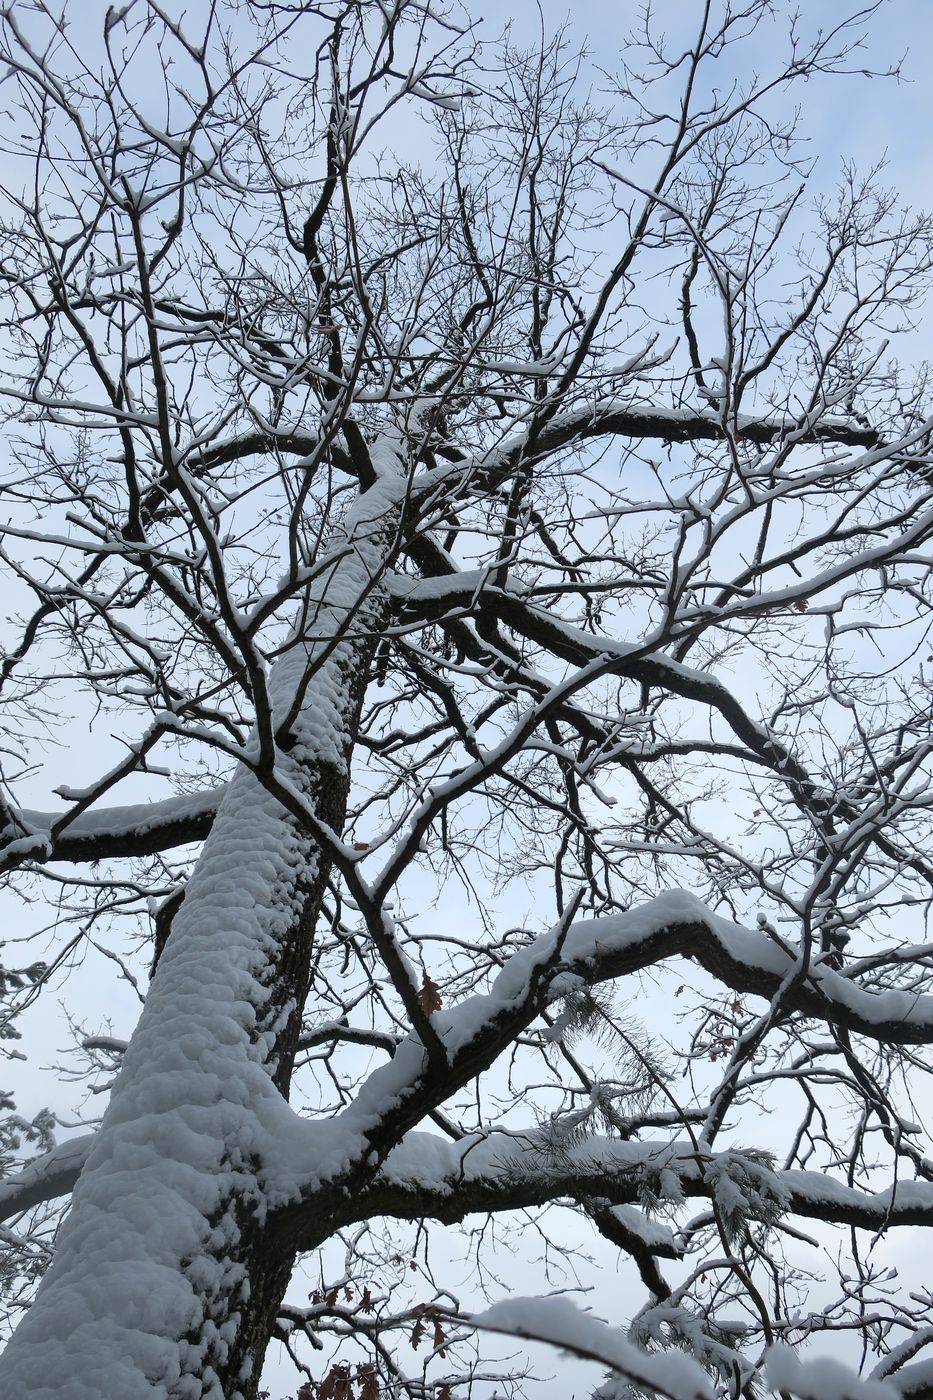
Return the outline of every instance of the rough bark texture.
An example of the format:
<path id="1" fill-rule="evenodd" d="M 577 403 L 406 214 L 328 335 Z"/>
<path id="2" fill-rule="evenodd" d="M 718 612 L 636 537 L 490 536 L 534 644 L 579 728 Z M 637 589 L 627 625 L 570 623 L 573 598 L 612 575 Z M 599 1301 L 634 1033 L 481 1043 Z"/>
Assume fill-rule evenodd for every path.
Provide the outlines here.
<path id="1" fill-rule="evenodd" d="M 289 810 L 250 767 L 240 766 L 229 785 L 177 912 L 100 1131 L 77 1185 L 54 1262 L 33 1307 L 0 1361 L 4 1393 L 72 1400 L 192 1400 L 253 1400 L 278 1306 L 292 1270 L 294 1252 L 270 1233 L 263 1172 L 277 1148 L 302 1128 L 286 1102 L 308 983 L 314 931 L 329 866 L 318 823 L 340 832 L 346 808 L 352 742 L 383 605 L 375 585 L 392 546 L 401 480 L 398 458 L 390 450 L 384 462 L 385 483 L 358 497 L 333 545 L 334 563 L 304 607 L 305 626 L 269 674 L 273 722 L 292 716 L 289 734 L 276 755 L 274 779 L 290 790 Z M 52 1325 L 71 1340 L 68 1375 L 51 1374 L 42 1347 Z"/>

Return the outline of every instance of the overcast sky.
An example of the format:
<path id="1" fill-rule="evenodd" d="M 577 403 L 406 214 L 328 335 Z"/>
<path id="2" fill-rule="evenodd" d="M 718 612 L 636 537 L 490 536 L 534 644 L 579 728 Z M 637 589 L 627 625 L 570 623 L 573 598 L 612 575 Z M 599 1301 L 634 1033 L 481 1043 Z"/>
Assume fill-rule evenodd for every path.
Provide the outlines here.
<path id="1" fill-rule="evenodd" d="M 869 24 L 872 40 L 864 55 L 865 67 L 885 68 L 903 58 L 903 81 L 898 83 L 859 76 L 811 83 L 794 94 L 802 107 L 801 124 L 818 159 L 817 184 L 831 187 L 843 160 L 850 159 L 863 169 L 887 159 L 886 182 L 898 189 L 906 206 L 933 204 L 933 156 L 930 151 L 930 133 L 933 129 L 933 0 L 889 0 Z M 625 31 L 643 4 L 637 0 L 545 0 L 541 7 L 546 29 L 551 31 L 565 19 L 581 43 L 588 36 L 593 58 L 592 82 L 597 86 L 601 80 L 595 64 L 611 67 L 624 41 Z M 86 734 L 76 738 L 74 771 L 65 758 L 58 764 L 56 782 L 81 783 L 89 776 Z M 842 0 L 800 0 L 807 24 L 835 23 L 847 7 Z M 29 1046 L 47 1064 L 61 1040 L 62 1021 L 53 1028 L 34 1023 Z M 29 1115 L 48 1101 L 48 1081 L 27 1080 L 20 1094 L 20 1109 Z M 515 19 L 530 38 L 538 28 L 538 7 L 529 0 L 514 0 Z M 500 5 L 474 5 L 473 13 L 488 16 L 483 30 L 494 35 L 503 19 Z M 676 12 L 699 10 L 698 0 L 656 0 L 655 13 Z M 541 1400 L 567 1397 L 567 1372 L 561 1379 L 539 1390 Z M 22 918 L 20 906 L 6 902 L 1 906 L 9 918 Z M 129 997 L 121 1012 L 125 1019 L 135 1014 Z M 917 336 L 918 351 L 929 343 L 923 328 Z M 540 1285 L 540 1276 L 529 1273 L 528 1290 Z M 86 989 L 89 1010 L 96 989 L 90 981 Z M 192 0 L 188 10 L 196 11 L 201 0 Z M 82 0 L 70 0 L 78 12 Z M 131 1021 L 116 1031 L 131 1029 Z M 587 1393 L 581 1382 L 578 1394 Z"/>

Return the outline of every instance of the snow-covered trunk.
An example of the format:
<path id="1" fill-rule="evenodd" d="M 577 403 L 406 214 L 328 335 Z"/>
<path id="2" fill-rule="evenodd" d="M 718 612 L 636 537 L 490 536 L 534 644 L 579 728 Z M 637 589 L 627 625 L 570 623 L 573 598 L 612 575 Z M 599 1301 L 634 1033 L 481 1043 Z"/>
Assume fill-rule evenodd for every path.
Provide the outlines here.
<path id="1" fill-rule="evenodd" d="M 0 1394 L 40 1400 L 188 1400 L 254 1396 L 268 1336 L 293 1263 L 289 1246 L 268 1235 L 262 1165 L 277 1141 L 294 1131 L 294 1118 L 284 1099 L 307 985 L 313 932 L 327 870 L 318 843 L 245 766 L 235 773 L 180 906 L 91 1155 L 77 1185 L 52 1266 L 29 1313 L 0 1359 Z M 277 771 L 327 825 L 339 829 L 344 815 L 354 730 L 383 603 L 377 581 L 394 541 L 404 480 L 398 452 L 382 443 L 376 484 L 357 498 L 331 548 L 333 566 L 318 576 L 303 638 L 279 659 L 269 676 L 275 714 L 286 715 L 311 661 L 313 670 L 289 748 L 278 756 Z"/>

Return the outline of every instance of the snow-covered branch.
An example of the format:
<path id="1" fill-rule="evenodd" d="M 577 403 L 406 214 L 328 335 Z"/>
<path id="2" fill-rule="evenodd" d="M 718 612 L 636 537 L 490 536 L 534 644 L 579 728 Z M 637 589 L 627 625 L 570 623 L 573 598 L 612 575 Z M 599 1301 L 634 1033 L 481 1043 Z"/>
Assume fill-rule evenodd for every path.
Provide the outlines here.
<path id="1" fill-rule="evenodd" d="M 66 1140 L 50 1152 L 38 1157 L 18 1173 L 0 1180 L 0 1221 L 5 1221 L 35 1206 L 69 1194 L 78 1178 L 95 1139 L 95 1133 Z"/>
<path id="2" fill-rule="evenodd" d="M 669 1207 L 688 1199 L 707 1199 L 746 1218 L 771 1223 L 785 1214 L 872 1230 L 933 1224 L 933 1183 L 924 1180 L 898 1181 L 894 1187 L 872 1192 L 844 1185 L 819 1172 L 777 1170 L 755 1153 L 699 1151 L 691 1141 L 620 1141 L 595 1135 L 558 1147 L 540 1127 L 447 1141 L 427 1133 L 411 1132 L 389 1156 L 358 1207 L 360 1219 L 384 1213 L 414 1220 L 427 1216 L 452 1224 L 470 1214 L 523 1209 L 565 1199 L 585 1203 L 595 1198 L 613 1205 L 646 1209 L 646 1202 L 666 1202 Z M 623 1222 L 663 1255 L 672 1256 L 669 1231 L 635 1209 L 619 1213 Z"/>
<path id="3" fill-rule="evenodd" d="M 5 830 L 0 835 L 0 865 L 8 868 L 24 861 L 58 861 L 80 863 L 152 854 L 203 840 L 209 831 L 224 790 L 220 787 L 147 803 L 105 808 L 89 808 L 70 820 L 67 810 L 52 813 L 25 809 L 0 808 Z"/>
<path id="4" fill-rule="evenodd" d="M 241 1400 L 298 1388 L 261 1375 L 275 1324 L 316 1400 L 511 1392 L 522 1361 L 486 1368 L 464 1320 L 562 1344 L 669 1400 L 737 1400 L 762 1382 L 807 1400 L 857 1400 L 854 1381 L 780 1359 L 815 1330 L 853 1334 L 881 1384 L 920 1396 L 930 1297 L 885 1275 L 884 1240 L 839 1260 L 836 1302 L 804 1299 L 808 1219 L 873 1230 L 933 1224 L 933 1168 L 922 1122 L 933 1022 L 929 817 L 933 802 L 933 425 L 929 376 L 906 368 L 898 328 L 915 326 L 933 273 L 933 222 L 848 165 L 836 193 L 815 201 L 787 90 L 871 64 L 868 4 L 823 26 L 790 0 L 609 7 L 599 51 L 625 55 L 613 74 L 540 12 L 526 48 L 520 14 L 502 44 L 434 0 L 317 0 L 179 7 L 138 0 L 75 24 L 63 5 L 0 5 L 0 108 L 11 156 L 0 224 L 0 400 L 8 407 L 0 555 L 11 614 L 0 660 L 0 864 L 19 903 L 0 962 L 0 1040 L 9 1074 L 0 1091 L 0 1207 L 22 1223 L 3 1232 L 0 1320 L 24 1312 L 0 1363 L 4 1395 Z M 483 1316 L 435 1267 L 444 1226 L 519 1209 L 547 1265 L 570 1253 L 583 1285 L 601 1284 L 586 1243 L 630 1258 L 611 1305 L 634 1319 L 628 1340 L 548 1305 Z M 42 1079 L 15 1076 L 38 1046 L 68 1044 L 50 1109 L 18 1113 Z M 53 1147 L 75 1081 L 103 1110 L 94 1139 Z M 317 1250 L 313 1297 L 282 1309 L 299 1245 Z M 467 1227 L 481 1281 L 489 1221 Z M 555 1201 L 575 1209 L 573 1239 L 561 1233 Z M 68 1214 L 33 1208 L 72 1191 Z"/>
<path id="5" fill-rule="evenodd" d="M 526 431 L 479 456 L 472 457 L 450 448 L 443 454 L 454 460 L 413 483 L 413 498 L 433 495 L 439 484 L 460 481 L 485 488 L 509 478 L 519 464 L 530 467 L 580 442 L 613 437 L 669 443 L 713 442 L 728 440 L 730 436 L 761 446 L 791 442 L 800 445 L 826 444 L 871 449 L 879 446 L 883 437 L 877 430 L 825 414 L 802 419 L 758 417 L 743 413 L 724 423 L 721 414 L 689 408 L 665 409 L 629 398 L 594 402 L 553 416 L 544 429 L 530 437 Z"/>

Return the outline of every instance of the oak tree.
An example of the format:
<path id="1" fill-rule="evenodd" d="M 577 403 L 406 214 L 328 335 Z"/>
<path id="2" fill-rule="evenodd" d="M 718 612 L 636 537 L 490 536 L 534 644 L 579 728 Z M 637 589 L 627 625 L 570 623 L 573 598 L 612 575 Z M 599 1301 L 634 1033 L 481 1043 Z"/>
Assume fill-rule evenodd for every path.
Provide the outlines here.
<path id="1" fill-rule="evenodd" d="M 933 227 L 872 174 L 817 183 L 796 104 L 807 85 L 866 66 L 859 45 L 876 6 L 817 30 L 770 0 L 721 0 L 636 13 L 634 32 L 600 37 L 597 69 L 560 30 L 524 44 L 433 0 L 214 0 L 191 8 L 139 0 L 117 9 L 35 0 L 0 10 L 5 150 L 1 262 L 5 433 L 2 550 L 12 617 L 0 673 L 5 720 L 0 863 L 24 906 L 8 917 L 2 981 L 7 1049 L 83 965 L 97 981 L 100 1011 L 70 1004 L 82 1073 L 94 1089 L 80 1133 L 6 1107 L 0 1132 L 7 1343 L 0 1382 L 6 1396 L 125 1400 L 256 1397 L 269 1338 L 286 1342 L 303 1395 L 338 1400 L 520 1392 L 521 1364 L 486 1361 L 488 1330 L 553 1341 L 609 1370 L 601 1395 L 857 1395 L 858 1383 L 807 1363 L 813 1333 L 839 1334 L 848 1362 L 908 1397 L 932 1393 L 930 1294 L 896 1285 L 873 1242 L 933 1222 L 933 1169 L 921 1123 L 933 1032 L 930 822 L 931 403 L 927 380 L 900 352 L 933 267 Z M 561 1298 L 505 1302 L 490 1221 L 520 1222 L 515 1247 L 569 1265 L 585 1236 L 617 1248 L 625 1287 L 586 1315 Z M 463 1224 L 491 1308 L 459 1295 L 443 1237 Z M 139 996 L 138 1024 L 114 1034 L 110 977 Z"/>

